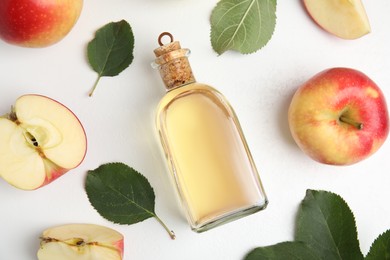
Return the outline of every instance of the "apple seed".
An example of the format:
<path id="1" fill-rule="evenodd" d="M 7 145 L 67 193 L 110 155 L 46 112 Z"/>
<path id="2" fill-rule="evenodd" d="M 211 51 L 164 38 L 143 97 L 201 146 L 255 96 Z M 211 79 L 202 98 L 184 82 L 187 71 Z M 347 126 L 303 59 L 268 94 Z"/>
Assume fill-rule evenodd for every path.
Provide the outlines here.
<path id="1" fill-rule="evenodd" d="M 35 137 L 29 132 L 25 132 L 25 136 L 28 142 L 33 145 L 33 146 L 38 147 L 39 145 Z"/>

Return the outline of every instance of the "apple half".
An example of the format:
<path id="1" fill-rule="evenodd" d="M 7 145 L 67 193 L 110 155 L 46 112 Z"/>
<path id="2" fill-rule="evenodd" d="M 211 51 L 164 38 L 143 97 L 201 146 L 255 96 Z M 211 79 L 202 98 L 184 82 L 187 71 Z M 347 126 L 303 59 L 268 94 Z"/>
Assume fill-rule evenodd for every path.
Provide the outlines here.
<path id="1" fill-rule="evenodd" d="M 44 231 L 41 237 L 40 247 L 37 253 L 38 260 L 92 260 L 119 260 L 123 258 L 124 242 L 124 238 L 122 234 L 110 228 L 93 224 L 69 224 L 50 228 Z"/>
<path id="2" fill-rule="evenodd" d="M 321 27 L 325 30 L 334 35 L 344 39 L 354 39 L 362 37 L 370 32 L 370 24 L 364 7 L 361 0 L 303 0 L 304 5 L 311 18 Z"/>
<path id="3" fill-rule="evenodd" d="M 62 104 L 50 98 L 41 95 L 29 94 L 18 98 L 10 113 L 0 118 L 0 176 L 12 185 L 18 188 L 26 190 L 34 190 L 51 182 L 68 171 L 78 166 L 83 160 L 85 156 L 87 148 L 86 134 L 82 125 L 76 116 L 66 107 Z"/>

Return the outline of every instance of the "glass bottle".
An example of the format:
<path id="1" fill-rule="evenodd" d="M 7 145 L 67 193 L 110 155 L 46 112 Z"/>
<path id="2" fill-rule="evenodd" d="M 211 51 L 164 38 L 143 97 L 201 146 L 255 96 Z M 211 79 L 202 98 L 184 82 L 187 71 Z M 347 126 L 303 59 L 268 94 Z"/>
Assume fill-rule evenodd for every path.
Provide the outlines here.
<path id="1" fill-rule="evenodd" d="M 232 108 L 222 94 L 212 87 L 195 81 L 188 59 L 189 50 L 181 48 L 179 42 L 173 40 L 172 34 L 162 33 L 158 40 L 160 47 L 153 50 L 157 58 L 153 64 L 159 70 L 167 91 L 157 107 L 156 125 L 165 155 L 167 164 L 173 177 L 179 197 L 184 207 L 188 221 L 192 229 L 197 232 L 202 232 L 219 225 L 253 213 L 265 208 L 268 202 L 256 168 L 243 134 L 238 120 Z M 161 39 L 165 36 L 170 36 L 170 43 L 163 45 Z"/>

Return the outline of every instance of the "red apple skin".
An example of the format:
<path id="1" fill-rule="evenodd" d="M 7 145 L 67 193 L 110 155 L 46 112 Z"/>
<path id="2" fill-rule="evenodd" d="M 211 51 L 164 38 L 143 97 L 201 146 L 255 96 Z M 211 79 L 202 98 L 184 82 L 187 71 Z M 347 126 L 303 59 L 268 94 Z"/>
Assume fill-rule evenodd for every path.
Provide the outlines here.
<path id="1" fill-rule="evenodd" d="M 119 253 L 121 257 L 121 259 L 123 259 L 124 253 L 124 239 L 120 240 L 115 243 L 113 243 L 113 246 L 118 249 Z"/>
<path id="2" fill-rule="evenodd" d="M 35 190 L 40 188 L 48 184 L 49 184 L 63 175 L 69 171 L 76 168 L 83 162 L 86 155 L 86 149 L 83 157 L 78 165 L 73 168 L 69 169 L 65 168 L 62 168 L 56 165 L 55 165 L 43 156 L 43 160 L 46 168 L 46 177 L 43 183 L 39 186 L 34 189 Z"/>
<path id="3" fill-rule="evenodd" d="M 57 168 L 53 168 L 48 172 L 46 172 L 46 177 L 44 181 L 41 186 L 34 188 L 37 189 L 38 189 L 50 183 L 66 173 L 71 169 L 68 169 L 56 167 Z"/>
<path id="4" fill-rule="evenodd" d="M 70 31 L 78 19 L 82 9 L 83 0 L 1 0 L 0 11 L 0 38 L 11 44 L 27 47 L 46 47 L 56 43 L 65 37 Z"/>
<path id="5" fill-rule="evenodd" d="M 332 68 L 319 73 L 310 79 L 299 88 L 294 95 L 290 104 L 288 117 L 291 133 L 298 146 L 313 159 L 322 163 L 334 165 L 348 165 L 356 163 L 368 157 L 377 151 L 385 141 L 389 132 L 389 117 L 386 103 L 383 93 L 371 79 L 361 72 L 348 68 Z M 362 123 L 362 129 L 340 120 L 341 115 L 357 123 Z"/>

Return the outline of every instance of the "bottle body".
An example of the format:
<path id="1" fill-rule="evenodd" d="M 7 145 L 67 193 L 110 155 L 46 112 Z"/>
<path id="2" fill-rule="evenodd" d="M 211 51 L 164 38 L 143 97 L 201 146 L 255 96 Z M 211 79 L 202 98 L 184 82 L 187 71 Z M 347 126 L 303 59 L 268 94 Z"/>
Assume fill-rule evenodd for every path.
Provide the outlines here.
<path id="1" fill-rule="evenodd" d="M 218 91 L 206 85 L 194 82 L 168 91 L 161 101 L 157 109 L 156 124 L 170 171 L 172 175 L 181 201 L 185 209 L 188 221 L 194 231 L 201 232 L 221 224 L 258 211 L 266 207 L 268 202 L 265 194 L 256 168 L 247 145 L 238 120 L 233 110 L 227 101 Z"/>

